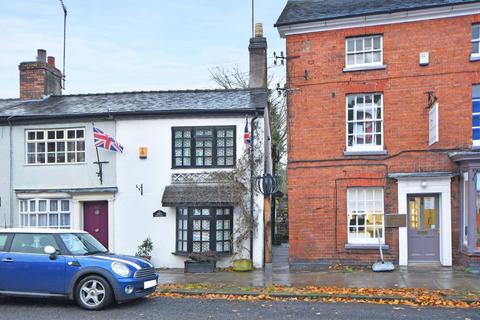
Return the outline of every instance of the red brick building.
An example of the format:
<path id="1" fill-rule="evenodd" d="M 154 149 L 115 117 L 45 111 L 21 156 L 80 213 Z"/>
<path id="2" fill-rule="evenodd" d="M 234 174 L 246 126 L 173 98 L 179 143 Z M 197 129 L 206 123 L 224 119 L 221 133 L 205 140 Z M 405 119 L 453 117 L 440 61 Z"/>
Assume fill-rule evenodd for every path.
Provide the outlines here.
<path id="1" fill-rule="evenodd" d="M 427 263 L 443 265 L 462 264 L 476 266 L 480 265 L 480 175 L 477 182 L 477 172 L 480 166 L 480 86 L 480 1 L 435 0 L 421 1 L 324 0 L 320 1 L 289 0 L 276 25 L 282 37 L 286 38 L 289 135 L 288 194 L 289 201 L 290 263 L 293 268 L 311 268 L 338 263 L 369 264 L 378 260 L 379 241 L 383 246 L 386 258 L 400 264 Z"/>

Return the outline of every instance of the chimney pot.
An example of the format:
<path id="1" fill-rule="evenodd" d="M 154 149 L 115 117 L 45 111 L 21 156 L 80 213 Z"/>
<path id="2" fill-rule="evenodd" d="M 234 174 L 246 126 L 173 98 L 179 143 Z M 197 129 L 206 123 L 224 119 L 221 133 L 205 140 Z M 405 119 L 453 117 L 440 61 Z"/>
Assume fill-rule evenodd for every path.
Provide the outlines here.
<path id="1" fill-rule="evenodd" d="M 55 57 L 51 56 L 48 56 L 48 63 L 51 67 L 55 68 Z"/>
<path id="2" fill-rule="evenodd" d="M 263 28 L 261 23 L 257 23 L 255 26 L 255 37 L 250 39 L 249 49 L 250 57 L 249 88 L 267 88 L 267 43 L 266 38 L 263 37 Z"/>
<path id="3" fill-rule="evenodd" d="M 46 96 L 55 95 L 61 95 L 62 93 L 61 83 L 62 75 L 61 71 L 55 68 L 55 58 L 51 56 L 48 57 L 48 66 L 47 61 L 46 50 L 42 49 L 38 49 L 37 54 L 36 61 L 23 62 L 19 64 L 20 80 L 20 100 L 42 99 Z"/>
<path id="4" fill-rule="evenodd" d="M 47 60 L 47 54 L 46 50 L 42 49 L 38 49 L 37 52 L 37 61 L 42 62 L 46 62 Z"/>
<path id="5" fill-rule="evenodd" d="M 263 37 L 263 27 L 262 23 L 256 23 L 255 26 L 255 37 Z"/>

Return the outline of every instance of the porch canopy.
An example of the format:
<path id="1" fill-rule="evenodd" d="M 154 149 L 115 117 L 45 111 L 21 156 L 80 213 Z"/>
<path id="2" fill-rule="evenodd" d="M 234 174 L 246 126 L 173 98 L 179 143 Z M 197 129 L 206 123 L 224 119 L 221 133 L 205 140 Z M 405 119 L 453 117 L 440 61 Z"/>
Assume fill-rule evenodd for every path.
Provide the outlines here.
<path id="1" fill-rule="evenodd" d="M 211 206 L 234 205 L 238 203 L 241 196 L 237 187 L 235 184 L 195 185 L 170 185 L 165 188 L 162 199 L 162 204 L 166 207 L 189 206 L 196 206 L 200 205 L 205 206 Z"/>

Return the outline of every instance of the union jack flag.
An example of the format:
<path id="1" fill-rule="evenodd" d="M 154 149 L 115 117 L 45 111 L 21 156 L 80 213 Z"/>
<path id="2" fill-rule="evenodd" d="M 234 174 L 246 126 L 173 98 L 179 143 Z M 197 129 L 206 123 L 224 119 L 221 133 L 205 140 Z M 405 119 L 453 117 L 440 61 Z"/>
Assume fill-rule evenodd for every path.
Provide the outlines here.
<path id="1" fill-rule="evenodd" d="M 94 143 L 96 147 L 100 147 L 109 150 L 118 152 L 123 153 L 123 146 L 120 145 L 113 137 L 99 129 L 100 128 L 93 127 L 94 135 Z"/>
<path id="2" fill-rule="evenodd" d="M 251 139 L 248 126 L 248 117 L 246 117 L 246 122 L 244 132 L 244 142 L 249 148 L 251 145 Z"/>

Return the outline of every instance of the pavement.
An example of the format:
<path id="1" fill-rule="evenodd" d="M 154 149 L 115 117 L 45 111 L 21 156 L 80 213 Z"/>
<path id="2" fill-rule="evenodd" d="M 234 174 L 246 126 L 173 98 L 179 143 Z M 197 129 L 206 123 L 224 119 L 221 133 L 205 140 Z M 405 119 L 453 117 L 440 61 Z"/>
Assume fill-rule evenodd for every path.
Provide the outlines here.
<path id="1" fill-rule="evenodd" d="M 227 284 L 233 286 L 262 288 L 277 285 L 297 287 L 313 286 L 349 288 L 411 288 L 434 289 L 452 289 L 462 291 L 480 292 L 480 275 L 468 272 L 462 268 L 448 268 L 436 266 L 413 266 L 398 268 L 395 272 L 381 273 L 375 273 L 368 269 L 352 270 L 348 268 L 337 270 L 329 270 L 314 272 L 293 272 L 288 269 L 288 245 L 273 247 L 273 264 L 268 266 L 263 270 L 257 270 L 245 273 L 230 272 L 218 272 L 206 274 L 185 274 L 182 269 L 158 270 L 160 284 L 193 284 L 198 283 Z"/>
<path id="2" fill-rule="evenodd" d="M 30 299 L 22 298 L 0 298 L 0 319 L 5 320 L 33 319 L 37 320 L 66 319 L 72 320 L 79 319 L 180 319 L 184 320 L 213 319 L 227 320 L 232 319 L 274 319 L 278 320 L 287 319 L 320 319 L 324 320 L 351 319 L 361 320 L 366 319 L 409 319 L 422 320 L 439 319 L 480 320 L 480 314 L 477 309 L 414 308 L 406 306 L 399 306 L 349 303 L 327 303 L 296 301 L 261 301 L 257 302 L 243 301 L 189 299 L 151 298 L 142 299 L 132 302 L 113 306 L 105 310 L 95 312 L 83 310 L 72 302 L 63 300 Z"/>

